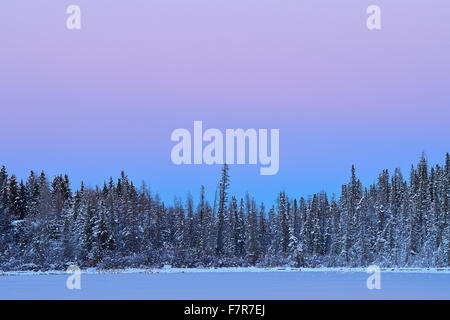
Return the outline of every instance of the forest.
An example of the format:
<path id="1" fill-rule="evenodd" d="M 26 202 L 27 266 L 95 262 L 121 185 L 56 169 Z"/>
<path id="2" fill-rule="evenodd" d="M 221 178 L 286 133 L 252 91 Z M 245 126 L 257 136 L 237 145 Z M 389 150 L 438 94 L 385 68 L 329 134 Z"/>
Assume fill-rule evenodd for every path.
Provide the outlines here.
<path id="1" fill-rule="evenodd" d="M 39 174 L 31 171 L 26 181 L 20 181 L 3 166 L 0 171 L 0 270 L 62 270 L 71 265 L 104 269 L 176 267 L 204 267 L 248 266 L 271 267 L 284 266 L 313 268 L 322 267 L 363 267 L 374 264 L 384 267 L 448 267 L 450 259 L 449 199 L 450 195 L 450 157 L 447 152 L 444 164 L 431 166 L 423 154 L 416 165 L 412 165 L 407 180 L 398 168 L 393 173 L 383 170 L 372 185 L 363 186 L 352 165 L 349 181 L 342 185 L 340 195 L 331 197 L 324 191 L 305 197 L 289 197 L 285 191 L 279 192 L 276 203 L 269 206 L 256 202 L 249 193 L 240 198 L 230 194 L 230 172 L 228 164 L 222 167 L 212 203 L 206 200 L 206 189 L 201 185 L 200 197 L 194 201 L 189 194 L 185 199 L 177 198 L 170 204 L 163 201 L 144 184 L 138 188 L 123 171 L 117 180 L 111 178 L 95 188 L 87 188 L 82 182 L 78 189 L 72 191 L 68 175 L 60 175 L 50 178 L 43 171 Z"/>

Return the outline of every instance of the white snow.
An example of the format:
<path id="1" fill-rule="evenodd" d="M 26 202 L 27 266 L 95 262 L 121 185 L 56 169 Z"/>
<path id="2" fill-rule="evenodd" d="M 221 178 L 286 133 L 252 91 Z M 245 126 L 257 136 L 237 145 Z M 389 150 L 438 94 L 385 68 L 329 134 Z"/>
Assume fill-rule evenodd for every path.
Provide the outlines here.
<path id="1" fill-rule="evenodd" d="M 62 272 L 35 273 L 31 272 L 21 273 L 0 273 L 0 299 L 235 299 L 408 299 L 450 299 L 450 270 L 424 269 L 384 269 L 381 273 L 381 290 L 368 290 L 365 283 L 369 276 L 364 269 L 306 269 L 276 268 L 271 269 L 243 268 L 195 269 L 164 268 L 152 270 L 146 269 L 132 269 L 111 271 L 91 270 L 83 270 L 81 276 L 81 290 L 70 290 L 66 288 L 66 280 L 69 275 Z"/>
<path id="2" fill-rule="evenodd" d="M 361 272 L 366 272 L 366 268 L 349 268 L 345 267 L 327 268 L 305 268 L 283 267 L 264 268 L 256 267 L 234 267 L 212 268 L 177 268 L 166 265 L 162 268 L 150 268 L 146 269 L 138 268 L 116 269 L 103 269 L 89 268 L 81 270 L 81 274 L 114 274 L 145 273 L 207 273 L 216 272 L 220 273 L 235 272 L 335 272 L 340 273 L 344 272 L 348 273 Z M 402 273 L 450 273 L 450 268 L 380 268 L 381 272 L 385 273 L 389 272 Z M 10 271 L 4 272 L 0 270 L 0 276 L 27 275 L 56 275 L 67 274 L 67 272 L 60 270 L 38 271 Z"/>

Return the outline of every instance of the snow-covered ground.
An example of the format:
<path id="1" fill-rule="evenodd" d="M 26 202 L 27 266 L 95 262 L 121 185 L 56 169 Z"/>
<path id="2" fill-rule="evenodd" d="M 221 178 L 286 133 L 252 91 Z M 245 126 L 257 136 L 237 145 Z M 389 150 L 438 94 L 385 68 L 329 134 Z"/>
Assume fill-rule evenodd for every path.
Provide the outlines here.
<path id="1" fill-rule="evenodd" d="M 381 274 L 381 290 L 367 290 L 366 281 L 369 276 L 364 269 L 300 269 L 279 268 L 269 269 L 244 268 L 206 269 L 178 269 L 170 268 L 155 270 L 133 269 L 107 272 L 92 270 L 83 271 L 81 275 L 81 290 L 70 290 L 66 288 L 66 281 L 69 275 L 63 272 L 31 273 L 0 273 L 0 299 L 434 299 L 450 299 L 450 270 L 424 269 L 382 269 Z"/>

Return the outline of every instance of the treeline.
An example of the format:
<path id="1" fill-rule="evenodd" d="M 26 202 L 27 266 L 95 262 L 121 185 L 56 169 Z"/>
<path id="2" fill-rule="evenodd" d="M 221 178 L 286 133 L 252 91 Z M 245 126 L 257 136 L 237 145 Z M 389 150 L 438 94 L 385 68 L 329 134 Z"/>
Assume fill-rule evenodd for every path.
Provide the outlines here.
<path id="1" fill-rule="evenodd" d="M 181 267 L 264 266 L 329 267 L 361 267 L 373 264 L 388 267 L 448 267 L 450 259 L 449 199 L 450 195 L 450 158 L 447 152 L 444 166 L 436 165 L 430 168 L 424 155 L 416 166 L 412 166 L 407 183 L 399 168 L 391 176 L 386 169 L 378 176 L 377 183 L 364 189 L 352 166 L 350 181 L 343 185 L 339 198 L 329 198 L 325 191 L 306 198 L 290 198 L 282 191 L 275 206 L 267 208 L 248 195 L 239 199 L 228 194 L 230 180 L 228 166 L 223 167 L 214 203 L 210 204 L 205 198 L 205 190 L 203 186 L 197 205 L 189 195 L 185 201 L 177 199 L 170 206 L 150 193 L 145 185 L 136 188 L 123 172 L 118 180 L 111 179 L 101 187 L 87 188 L 82 184 L 78 191 L 72 192 L 68 176 L 56 176 L 50 181 L 43 171 L 39 176 L 32 171 L 26 181 L 18 181 L 15 175 L 9 176 L 4 166 L 0 171 L 0 270 L 29 270 L 62 269 L 73 263 L 81 267 L 115 268 L 138 267 L 159 267 L 166 265 Z"/>

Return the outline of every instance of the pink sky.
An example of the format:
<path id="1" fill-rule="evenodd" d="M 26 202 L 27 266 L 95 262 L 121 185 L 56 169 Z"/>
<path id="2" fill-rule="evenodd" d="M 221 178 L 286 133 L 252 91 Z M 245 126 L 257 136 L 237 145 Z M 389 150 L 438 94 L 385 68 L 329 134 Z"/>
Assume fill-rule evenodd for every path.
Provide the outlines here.
<path id="1" fill-rule="evenodd" d="M 234 192 L 256 191 L 271 201 L 278 190 L 285 188 L 298 196 L 322 190 L 339 191 L 339 185 L 346 181 L 351 164 L 355 163 L 364 182 L 372 183 L 381 169 L 401 166 L 405 171 L 425 150 L 432 162 L 442 162 L 450 146 L 450 36 L 450 3 L 446 1 L 363 1 L 351 0 L 293 1 L 160 0 L 156 1 L 61 1 L 51 0 L 35 2 L 16 0 L 0 3 L 0 110 L 3 115 L 0 126 L 1 161 L 23 178 L 29 169 L 45 169 L 51 175 L 61 171 L 69 173 L 77 184 L 83 178 L 93 185 L 123 169 L 138 181 L 144 179 L 164 196 L 183 195 L 189 190 L 195 193 L 201 183 L 214 187 L 219 168 L 175 166 L 170 162 L 170 131 L 180 127 L 191 128 L 194 120 L 203 120 L 205 126 L 219 128 L 280 128 L 280 173 L 274 177 L 259 177 L 257 167 L 234 168 Z M 78 4 L 82 10 L 82 31 L 68 31 L 65 26 L 65 9 L 70 4 Z M 367 5 L 375 3 L 382 8 L 382 31 L 368 31 L 365 25 Z"/>

